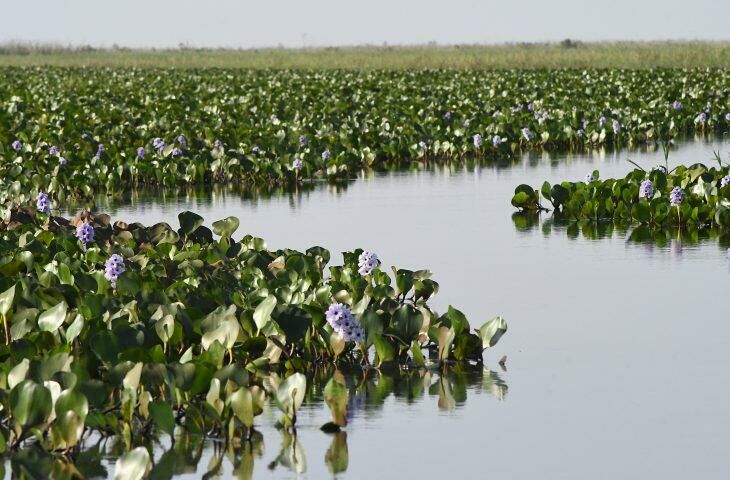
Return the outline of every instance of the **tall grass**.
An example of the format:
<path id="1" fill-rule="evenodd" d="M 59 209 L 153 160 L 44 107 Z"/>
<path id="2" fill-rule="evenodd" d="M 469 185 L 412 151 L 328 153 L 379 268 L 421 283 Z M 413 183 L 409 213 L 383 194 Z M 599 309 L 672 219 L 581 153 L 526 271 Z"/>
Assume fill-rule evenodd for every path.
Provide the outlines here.
<path id="1" fill-rule="evenodd" d="M 123 66 L 193 68 L 214 67 L 230 68 L 379 69 L 411 69 L 434 68 L 477 69 L 601 68 L 643 69 L 660 67 L 675 68 L 707 67 L 730 68 L 730 41 L 714 42 L 617 42 L 583 43 L 567 40 L 560 43 L 544 44 L 515 44 L 492 46 L 468 45 L 448 46 L 364 47 L 343 47 L 296 49 L 277 48 L 236 50 L 183 48 L 164 50 L 145 49 L 137 50 L 119 48 L 101 49 L 90 47 L 63 47 L 55 45 L 34 45 L 12 44 L 0 45 L 0 66 Z"/>

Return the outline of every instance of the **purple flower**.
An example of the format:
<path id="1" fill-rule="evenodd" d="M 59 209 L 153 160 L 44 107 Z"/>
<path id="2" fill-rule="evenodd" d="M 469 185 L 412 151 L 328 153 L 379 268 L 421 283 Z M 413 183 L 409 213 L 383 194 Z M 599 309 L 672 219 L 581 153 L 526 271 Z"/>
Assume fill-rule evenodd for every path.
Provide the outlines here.
<path id="1" fill-rule="evenodd" d="M 727 175 L 721 179 L 720 184 L 721 187 L 725 187 L 729 185 L 730 185 L 730 175 Z"/>
<path id="2" fill-rule="evenodd" d="M 677 100 L 675 100 L 672 105 L 673 105 L 674 110 L 678 110 L 677 111 L 682 109 L 682 103 Z"/>
<path id="3" fill-rule="evenodd" d="M 82 133 L 81 137 L 83 141 L 84 140 L 87 140 L 89 137 L 90 136 L 86 133 Z"/>
<path id="4" fill-rule="evenodd" d="M 576 132 L 576 136 L 580 138 L 584 136 L 585 133 L 583 129 L 578 129 Z"/>
<path id="5" fill-rule="evenodd" d="M 529 130 L 530 129 L 526 127 L 521 129 L 521 132 L 523 136 L 528 142 L 532 140 L 533 136 L 532 132 Z"/>
<path id="6" fill-rule="evenodd" d="M 53 156 L 58 155 L 59 151 L 58 147 L 54 145 L 52 146 L 51 146 L 49 150 L 49 154 Z"/>
<path id="7" fill-rule="evenodd" d="M 124 261 L 122 256 L 117 254 L 113 254 L 108 259 L 105 264 L 105 277 L 111 284 L 112 288 L 116 288 L 116 283 L 120 275 L 125 272 L 126 268 L 125 269 Z"/>
<path id="8" fill-rule="evenodd" d="M 599 119 L 599 126 L 603 127 L 604 126 L 606 122 L 606 118 L 603 116 L 602 115 Z"/>
<path id="9" fill-rule="evenodd" d="M 596 180 L 593 176 L 592 174 L 588 174 L 587 176 L 586 174 L 585 181 L 587 183 L 594 183 Z"/>
<path id="10" fill-rule="evenodd" d="M 214 145 L 216 149 L 220 149 L 224 146 L 223 145 L 221 141 L 222 140 L 217 139 L 216 141 L 215 139 Z"/>
<path id="11" fill-rule="evenodd" d="M 475 134 L 473 138 L 473 142 L 475 147 L 477 148 L 481 148 L 483 144 L 483 139 L 481 135 L 479 134 Z"/>
<path id="12" fill-rule="evenodd" d="M 161 141 L 157 144 L 156 148 L 159 155 L 162 155 L 165 149 L 166 147 L 167 149 L 167 145 L 166 143 Z"/>
<path id="13" fill-rule="evenodd" d="M 185 139 L 184 135 L 179 135 L 177 139 L 178 143 L 184 148 L 186 149 L 188 148 L 188 144 L 186 138 Z"/>
<path id="14" fill-rule="evenodd" d="M 494 119 L 498 119 L 500 117 L 501 113 L 499 111 L 495 111 L 492 116 Z"/>
<path id="15" fill-rule="evenodd" d="M 298 140 L 300 145 L 301 146 L 305 146 L 307 143 L 307 137 L 304 135 L 300 135 Z"/>
<path id="16" fill-rule="evenodd" d="M 367 251 L 363 251 L 358 258 L 358 270 L 359 274 L 364 276 L 372 273 L 376 268 L 380 266 L 381 262 L 376 253 Z"/>
<path id="17" fill-rule="evenodd" d="M 106 153 L 106 149 L 102 143 L 98 144 L 97 156 L 100 157 L 105 151 Z"/>
<path id="18" fill-rule="evenodd" d="M 23 143 L 21 141 L 17 140 L 15 140 L 11 145 L 14 151 L 19 152 L 21 151 L 23 147 Z"/>
<path id="19" fill-rule="evenodd" d="M 444 117 L 446 120 L 450 120 L 451 118 L 451 113 L 452 112 L 449 111 L 445 112 Z"/>
<path id="20" fill-rule="evenodd" d="M 59 157 L 59 163 L 61 166 L 65 166 L 67 164 L 67 160 L 64 157 L 60 156 Z"/>
<path id="21" fill-rule="evenodd" d="M 619 133 L 621 129 L 621 125 L 618 120 L 613 120 L 612 125 L 613 130 L 615 134 Z"/>
<path id="22" fill-rule="evenodd" d="M 499 135 L 495 135 L 492 137 L 492 141 L 493 147 L 498 148 L 501 144 L 503 141 L 503 140 Z"/>
<path id="23" fill-rule="evenodd" d="M 674 187 L 670 193 L 670 203 L 674 206 L 678 206 L 683 203 L 685 194 L 683 190 L 679 187 Z"/>
<path id="24" fill-rule="evenodd" d="M 258 146 L 254 146 L 252 149 L 252 152 L 255 154 L 259 154 L 260 152 L 260 148 Z"/>
<path id="25" fill-rule="evenodd" d="M 171 155 L 172 157 L 176 157 L 182 155 L 182 151 L 181 149 L 176 147 L 172 150 Z"/>
<path id="26" fill-rule="evenodd" d="M 272 122 L 276 122 L 278 119 L 276 115 L 274 114 L 273 113 L 270 117 L 270 121 Z"/>
<path id="27" fill-rule="evenodd" d="M 517 106 L 512 109 L 513 113 L 518 113 L 522 111 L 522 106 L 518 106 L 520 105 Z"/>
<path id="28" fill-rule="evenodd" d="M 37 210 L 42 213 L 49 215 L 50 213 L 50 203 L 48 195 L 42 192 L 39 192 L 37 198 Z"/>
<path id="29" fill-rule="evenodd" d="M 154 138 L 152 142 L 153 146 L 156 150 L 160 150 L 165 148 L 165 144 L 163 140 L 161 138 L 157 137 L 155 138 Z"/>
<path id="30" fill-rule="evenodd" d="M 139 159 L 143 159 L 145 158 L 147 153 L 144 147 L 139 147 L 137 150 L 137 156 Z"/>
<path id="31" fill-rule="evenodd" d="M 348 307 L 340 303 L 331 304 L 326 313 L 326 320 L 332 327 L 334 331 L 340 335 L 347 341 L 354 341 L 362 343 L 365 341 L 364 333 L 360 324 L 354 317 Z"/>
<path id="32" fill-rule="evenodd" d="M 322 158 L 325 162 L 326 161 L 331 157 L 331 152 L 330 154 L 329 150 L 326 150 L 322 152 Z"/>
<path id="33" fill-rule="evenodd" d="M 654 188 L 653 183 L 647 179 L 641 182 L 639 196 L 640 198 L 651 199 L 654 195 Z"/>
<path id="34" fill-rule="evenodd" d="M 84 249 L 86 249 L 87 245 L 93 241 L 94 237 L 94 229 L 92 225 L 88 223 L 83 223 L 77 227 L 75 236 L 80 240 L 82 244 Z"/>
<path id="35" fill-rule="evenodd" d="M 303 163 L 301 159 L 297 159 L 293 161 L 292 168 L 296 170 L 301 170 L 303 166 Z"/>
<path id="36" fill-rule="evenodd" d="M 705 112 L 700 112 L 702 113 L 698 114 L 694 121 L 696 123 L 702 123 L 706 122 L 707 118 L 707 116 Z"/>
<path id="37" fill-rule="evenodd" d="M 532 102 L 531 102 L 527 104 L 527 108 L 530 112 L 534 111 L 534 106 Z"/>

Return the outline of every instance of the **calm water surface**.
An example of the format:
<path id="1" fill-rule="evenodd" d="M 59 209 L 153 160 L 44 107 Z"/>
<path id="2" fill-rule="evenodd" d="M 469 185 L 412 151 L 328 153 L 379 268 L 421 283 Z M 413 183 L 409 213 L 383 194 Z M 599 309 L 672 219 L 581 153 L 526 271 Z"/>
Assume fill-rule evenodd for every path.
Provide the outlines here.
<path id="1" fill-rule="evenodd" d="M 727 459 L 730 454 L 730 316 L 728 309 L 730 262 L 726 257 L 727 238 L 692 242 L 689 235 L 670 232 L 666 246 L 628 242 L 629 232 L 616 231 L 602 239 L 568 235 L 565 228 L 550 230 L 549 215 L 535 228 L 517 229 L 509 201 L 517 183 L 539 186 L 544 181 L 576 180 L 599 168 L 602 178 L 625 175 L 631 167 L 627 157 L 649 168 L 664 161 L 661 152 L 621 152 L 567 157 L 531 156 L 515 166 L 447 169 L 361 177 L 342 190 L 323 185 L 306 192 L 263 199 L 243 199 L 236 194 L 212 192 L 201 196 L 171 195 L 163 201 L 142 194 L 130 202 L 104 208 L 113 218 L 150 224 L 164 220 L 176 227 L 178 212 L 193 209 L 210 222 L 233 214 L 242 221 L 239 231 L 266 238 L 269 248 L 323 246 L 333 251 L 333 263 L 342 263 L 338 252 L 360 247 L 377 252 L 387 266 L 431 269 L 442 288 L 433 305 L 442 310 L 451 303 L 465 312 L 474 326 L 501 314 L 509 323 L 509 332 L 484 360 L 489 369 L 454 377 L 411 372 L 406 384 L 423 384 L 415 396 L 391 386 L 403 382 L 388 376 L 370 378 L 374 389 L 382 382 L 383 399 L 375 405 L 353 397 L 353 414 L 344 436 L 330 436 L 318 430 L 330 415 L 322 400 L 310 402 L 300 418 L 296 447 L 281 448 L 289 441 L 273 426 L 278 414 L 272 409 L 257 419 L 263 439 L 247 462 L 224 455 L 218 474 L 246 478 L 245 471 L 252 468 L 255 478 L 327 478 L 346 447 L 346 469 L 337 478 L 484 478 L 727 478 Z M 670 164 L 712 162 L 712 150 L 729 151 L 730 142 L 682 144 L 670 157 Z M 216 445 L 209 441 L 187 478 L 198 478 L 217 463 Z M 507 355 L 507 372 L 498 368 L 496 360 Z"/>

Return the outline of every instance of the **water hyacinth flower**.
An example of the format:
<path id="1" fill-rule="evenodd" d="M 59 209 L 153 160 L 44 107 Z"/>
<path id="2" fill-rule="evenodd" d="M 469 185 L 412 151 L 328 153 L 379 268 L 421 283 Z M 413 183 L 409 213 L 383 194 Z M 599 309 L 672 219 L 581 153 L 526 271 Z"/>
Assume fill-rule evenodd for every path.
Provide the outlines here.
<path id="1" fill-rule="evenodd" d="M 706 122 L 707 118 L 707 116 L 705 112 L 701 112 L 701 113 L 697 115 L 694 121 L 694 123 L 702 123 Z"/>
<path id="2" fill-rule="evenodd" d="M 322 152 L 322 159 L 326 161 L 327 160 L 331 157 L 331 152 L 330 154 L 329 150 L 326 150 Z"/>
<path id="3" fill-rule="evenodd" d="M 587 174 L 585 178 L 585 183 L 594 183 L 596 180 L 593 176 L 592 174 Z"/>
<path id="4" fill-rule="evenodd" d="M 494 119 L 498 119 L 500 117 L 501 113 L 499 111 L 495 111 L 492 116 Z"/>
<path id="5" fill-rule="evenodd" d="M 156 150 L 161 150 L 159 149 L 164 148 L 165 144 L 163 140 L 161 138 L 157 137 L 155 138 L 154 138 L 152 142 L 153 146 Z"/>
<path id="6" fill-rule="evenodd" d="M 82 244 L 84 249 L 93 241 L 94 237 L 94 229 L 92 225 L 88 223 L 83 223 L 77 227 L 75 236 L 80 240 Z"/>
<path id="7" fill-rule="evenodd" d="M 144 147 L 139 147 L 137 150 L 137 156 L 139 159 L 143 159 L 145 158 L 147 153 Z"/>
<path id="8" fill-rule="evenodd" d="M 293 161 L 292 168 L 296 170 L 301 170 L 303 166 L 303 163 L 301 159 L 297 159 Z"/>
<path id="9" fill-rule="evenodd" d="M 606 118 L 603 116 L 602 115 L 599 119 L 599 126 L 603 127 L 604 126 L 606 122 Z"/>
<path id="10" fill-rule="evenodd" d="M 521 129 L 521 132 L 523 136 L 527 141 L 531 141 L 533 137 L 533 135 L 529 128 L 526 127 Z"/>
<path id="11" fill-rule="evenodd" d="M 420 141 L 419 144 L 418 144 L 421 149 L 426 149 L 427 147 L 427 143 L 424 141 Z"/>
<path id="12" fill-rule="evenodd" d="M 503 139 L 498 135 L 494 135 L 492 138 L 492 145 L 496 148 L 500 146 L 503 141 Z"/>
<path id="13" fill-rule="evenodd" d="M 483 144 L 483 137 L 479 134 L 475 134 L 473 138 L 473 142 L 475 147 L 477 148 L 481 148 Z"/>
<path id="14" fill-rule="evenodd" d="M 188 148 L 188 144 L 186 138 L 185 139 L 184 135 L 179 135 L 177 139 L 178 143 L 184 148 L 186 149 Z"/>
<path id="15" fill-rule="evenodd" d="M 359 274 L 364 276 L 372 273 L 376 268 L 380 266 L 381 262 L 379 258 L 375 253 L 367 251 L 363 251 L 358 258 L 358 270 Z"/>
<path id="16" fill-rule="evenodd" d="M 641 182 L 639 196 L 640 198 L 651 199 L 654 195 L 654 188 L 653 183 L 647 179 Z"/>
<path id="17" fill-rule="evenodd" d="M 672 105 L 675 111 L 676 109 L 677 111 L 682 109 L 682 103 L 677 100 L 675 100 Z"/>
<path id="18" fill-rule="evenodd" d="M 720 184 L 721 187 L 725 187 L 729 185 L 730 185 L 730 175 L 727 175 L 721 179 Z"/>
<path id="19" fill-rule="evenodd" d="M 176 147 L 172 150 L 171 155 L 172 157 L 176 157 L 182 155 L 182 151 L 181 149 Z"/>
<path id="20" fill-rule="evenodd" d="M 254 146 L 252 149 L 252 153 L 257 154 L 261 153 L 260 152 L 260 148 L 258 146 Z"/>
<path id="21" fill-rule="evenodd" d="M 214 143 L 215 148 L 217 149 L 221 149 L 223 146 L 223 145 L 221 141 L 222 140 L 216 139 Z"/>
<path id="22" fill-rule="evenodd" d="M 683 203 L 685 194 L 683 190 L 679 187 L 674 187 L 670 193 L 670 203 L 674 206 L 678 206 Z"/>
<path id="23" fill-rule="evenodd" d="M 451 118 L 451 113 L 452 112 L 449 111 L 445 112 L 444 117 L 446 120 L 450 120 Z"/>
<path id="24" fill-rule="evenodd" d="M 37 198 L 37 210 L 42 213 L 49 215 L 50 213 L 50 203 L 48 195 L 42 192 L 39 192 Z"/>
<path id="25" fill-rule="evenodd" d="M 84 140 L 87 140 L 89 137 L 90 136 L 86 133 L 82 133 L 81 137 L 83 141 Z"/>
<path id="26" fill-rule="evenodd" d="M 530 112 L 534 111 L 534 106 L 532 102 L 531 102 L 527 104 L 527 108 Z"/>
<path id="27" fill-rule="evenodd" d="M 355 341 L 360 343 L 364 343 L 365 339 L 364 333 L 362 328 L 349 309 L 346 305 L 339 303 L 335 303 L 330 306 L 326 312 L 326 320 L 332 327 L 334 331 L 340 335 L 347 341 Z"/>
<path id="28" fill-rule="evenodd" d="M 98 143 L 97 156 L 102 156 L 100 155 L 107 151 L 104 145 L 100 143 L 99 145 Z"/>
<path id="29" fill-rule="evenodd" d="M 55 145 L 54 145 L 49 148 L 49 154 L 53 156 L 57 155 L 59 154 L 59 150 L 57 146 Z"/>
<path id="30" fill-rule="evenodd" d="M 112 288 L 116 288 L 116 283 L 120 275 L 125 272 L 126 268 L 125 269 L 124 261 L 122 256 L 118 254 L 112 254 L 105 264 L 105 277 L 111 284 Z"/>
<path id="31" fill-rule="evenodd" d="M 67 164 L 67 160 L 64 157 L 60 156 L 59 157 L 59 165 L 64 166 Z"/>
<path id="32" fill-rule="evenodd" d="M 621 125 L 619 121 L 615 120 L 613 120 L 612 124 L 612 128 L 614 132 L 615 133 L 619 133 L 621 129 Z"/>
<path id="33" fill-rule="evenodd" d="M 583 137 L 585 133 L 583 129 L 578 129 L 576 132 L 576 136 L 580 138 L 582 138 Z"/>
<path id="34" fill-rule="evenodd" d="M 300 135 L 298 139 L 300 146 L 305 146 L 307 143 L 307 138 L 304 134 Z"/>
<path id="35" fill-rule="evenodd" d="M 21 141 L 17 140 L 16 139 L 13 143 L 12 141 L 12 149 L 17 152 L 19 152 L 21 151 L 23 147 L 23 143 Z"/>

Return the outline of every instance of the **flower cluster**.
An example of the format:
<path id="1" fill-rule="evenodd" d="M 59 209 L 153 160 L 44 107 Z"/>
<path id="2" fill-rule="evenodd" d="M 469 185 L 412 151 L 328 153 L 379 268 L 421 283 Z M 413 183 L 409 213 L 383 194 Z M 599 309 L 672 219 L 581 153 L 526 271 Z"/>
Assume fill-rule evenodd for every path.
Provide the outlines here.
<path id="1" fill-rule="evenodd" d="M 98 147 L 97 152 L 94 157 L 96 160 L 100 159 L 101 155 L 105 152 L 106 152 L 106 149 L 103 144 L 98 144 Z"/>
<path id="2" fill-rule="evenodd" d="M 473 142 L 475 147 L 477 148 L 481 148 L 483 144 L 483 139 L 481 135 L 479 134 L 475 134 L 473 138 Z"/>
<path id="3" fill-rule="evenodd" d="M 329 150 L 324 150 L 322 153 L 322 158 L 325 162 L 326 161 L 331 157 L 331 154 Z"/>
<path id="4" fill-rule="evenodd" d="M 683 203 L 685 194 L 683 190 L 679 187 L 674 187 L 670 193 L 669 198 L 670 196 L 670 202 L 672 206 L 677 206 Z"/>
<path id="5" fill-rule="evenodd" d="M 492 138 L 492 143 L 495 148 L 499 147 L 503 141 L 503 139 L 498 135 L 494 135 Z"/>
<path id="6" fill-rule="evenodd" d="M 42 192 L 39 192 L 37 198 L 37 208 L 39 212 L 46 214 L 50 214 L 50 203 L 48 195 Z"/>
<path id="7" fill-rule="evenodd" d="M 167 147 L 166 143 L 160 138 L 158 137 L 154 139 L 153 140 L 153 147 L 157 150 L 158 154 L 162 154 L 163 150 Z"/>
<path id="8" fill-rule="evenodd" d="M 216 141 L 215 139 L 214 145 L 216 149 L 221 149 L 223 146 L 222 141 L 218 139 Z"/>
<path id="9" fill-rule="evenodd" d="M 594 183 L 596 180 L 593 176 L 592 174 L 588 174 L 587 176 L 586 174 L 585 181 L 587 183 Z"/>
<path id="10" fill-rule="evenodd" d="M 179 135 L 177 139 L 178 143 L 184 148 L 186 149 L 188 148 L 188 144 L 186 138 L 185 139 L 184 135 Z"/>
<path id="11" fill-rule="evenodd" d="M 379 258 L 375 253 L 367 251 L 363 251 L 360 255 L 358 259 L 358 272 L 362 275 L 368 275 L 372 273 L 376 268 L 380 266 L 381 262 Z"/>
<path id="12" fill-rule="evenodd" d="M 531 141 L 533 137 L 533 135 L 529 128 L 526 127 L 521 129 L 521 132 L 523 136 L 527 141 Z"/>
<path id="13" fill-rule="evenodd" d="M 725 187 L 729 185 L 730 185 L 730 175 L 727 175 L 721 179 L 720 184 L 721 187 Z"/>
<path id="14" fill-rule="evenodd" d="M 299 140 L 300 147 L 301 146 L 305 146 L 307 143 L 307 137 L 304 135 L 300 135 L 298 140 Z"/>
<path id="15" fill-rule="evenodd" d="M 55 156 L 59 154 L 59 148 L 55 145 L 54 145 L 49 148 L 49 154 L 53 156 Z"/>
<path id="16" fill-rule="evenodd" d="M 340 303 L 331 304 L 326 313 L 326 320 L 331 325 L 335 332 L 342 336 L 347 341 L 355 341 L 360 343 L 364 343 L 365 339 L 364 331 L 347 306 Z"/>
<path id="17" fill-rule="evenodd" d="M 676 99 L 673 103 L 673 106 L 674 110 L 681 110 L 682 108 L 682 103 L 677 100 Z"/>
<path id="18" fill-rule="evenodd" d="M 94 229 L 92 225 L 88 223 L 83 223 L 77 227 L 75 236 L 80 240 L 83 245 L 84 249 L 86 249 L 87 245 L 93 241 L 94 237 Z"/>
<path id="19" fill-rule="evenodd" d="M 654 195 L 654 187 L 651 181 L 647 179 L 641 182 L 639 196 L 640 198 L 651 199 Z"/>
<path id="20" fill-rule="evenodd" d="M 137 150 L 137 156 L 139 159 L 143 159 L 145 158 L 147 153 L 144 147 L 139 147 Z"/>
<path id="21" fill-rule="evenodd" d="M 302 166 L 303 168 L 303 163 L 301 159 L 297 159 L 293 161 L 292 168 L 296 170 L 301 170 Z"/>
<path id="22" fill-rule="evenodd" d="M 621 125 L 617 120 L 613 120 L 612 124 L 612 128 L 615 134 L 617 134 L 619 133 L 621 129 Z"/>
<path id="23" fill-rule="evenodd" d="M 252 149 L 252 153 L 255 154 L 259 154 L 260 152 L 260 148 L 258 146 L 254 146 Z"/>
<path id="24" fill-rule="evenodd" d="M 23 147 L 23 143 L 21 141 L 17 140 L 15 140 L 11 145 L 14 151 L 19 152 L 21 151 Z"/>
<path id="25" fill-rule="evenodd" d="M 116 282 L 121 274 L 125 272 L 126 268 L 125 267 L 123 258 L 118 254 L 112 254 L 105 264 L 105 277 L 111 284 L 112 288 L 116 288 Z"/>
<path id="26" fill-rule="evenodd" d="M 176 147 L 172 150 L 171 155 L 172 157 L 176 157 L 182 155 L 182 151 L 181 149 Z"/>

